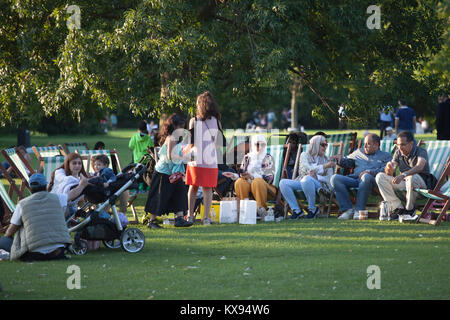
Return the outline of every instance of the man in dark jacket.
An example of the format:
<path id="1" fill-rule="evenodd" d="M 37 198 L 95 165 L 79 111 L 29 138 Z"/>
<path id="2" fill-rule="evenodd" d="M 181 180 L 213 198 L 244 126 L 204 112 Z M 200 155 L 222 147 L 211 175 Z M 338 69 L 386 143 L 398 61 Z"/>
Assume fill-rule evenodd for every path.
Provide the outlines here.
<path id="1" fill-rule="evenodd" d="M 437 140 L 450 140 L 450 127 L 449 123 L 450 117 L 450 99 L 448 94 L 443 94 L 438 98 L 438 102 L 436 117 Z"/>

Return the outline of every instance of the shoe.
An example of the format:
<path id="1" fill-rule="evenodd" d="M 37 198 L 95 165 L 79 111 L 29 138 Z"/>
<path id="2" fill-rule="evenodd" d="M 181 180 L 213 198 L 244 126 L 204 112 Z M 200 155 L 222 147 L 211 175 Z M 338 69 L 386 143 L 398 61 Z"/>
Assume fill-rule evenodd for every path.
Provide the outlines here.
<path id="1" fill-rule="evenodd" d="M 163 227 L 159 225 L 156 221 L 151 221 L 147 226 L 148 228 L 153 229 L 163 229 Z"/>
<path id="2" fill-rule="evenodd" d="M 398 216 L 400 217 L 398 218 L 399 222 L 408 221 L 415 221 L 419 216 L 415 214 L 416 209 L 411 209 L 413 210 L 404 210 L 403 214 Z"/>
<path id="3" fill-rule="evenodd" d="M 319 212 L 319 208 L 317 206 L 314 212 L 309 209 L 308 208 L 308 213 L 306 217 L 306 219 L 312 219 L 316 218 Z"/>
<path id="4" fill-rule="evenodd" d="M 360 218 L 359 210 L 355 210 L 353 217 L 354 220 L 359 220 Z"/>
<path id="5" fill-rule="evenodd" d="M 338 219 L 343 220 L 347 220 L 353 217 L 354 215 L 354 211 L 351 207 L 351 209 L 346 210 L 343 214 L 338 217 Z"/>
<path id="6" fill-rule="evenodd" d="M 177 227 L 189 227 L 193 225 L 193 223 L 185 220 L 184 219 L 182 216 L 178 216 L 180 217 L 176 217 L 175 220 L 174 226 Z"/>
<path id="7" fill-rule="evenodd" d="M 291 220 L 296 220 L 304 217 L 305 216 L 305 212 L 304 214 L 303 210 L 300 210 L 300 212 L 296 212 L 294 211 L 292 215 L 290 217 Z"/>
<path id="8" fill-rule="evenodd" d="M 404 208 L 396 208 L 390 215 L 388 220 L 391 221 L 395 221 L 399 219 L 399 216 L 404 214 L 405 210 Z"/>
<path id="9" fill-rule="evenodd" d="M 263 207 L 259 208 L 257 210 L 257 217 L 258 217 L 262 220 L 264 220 L 264 218 L 267 214 L 267 212 L 265 208 Z"/>
<path id="10" fill-rule="evenodd" d="M 211 225 L 211 220 L 209 218 L 205 218 L 202 222 L 203 225 Z"/>

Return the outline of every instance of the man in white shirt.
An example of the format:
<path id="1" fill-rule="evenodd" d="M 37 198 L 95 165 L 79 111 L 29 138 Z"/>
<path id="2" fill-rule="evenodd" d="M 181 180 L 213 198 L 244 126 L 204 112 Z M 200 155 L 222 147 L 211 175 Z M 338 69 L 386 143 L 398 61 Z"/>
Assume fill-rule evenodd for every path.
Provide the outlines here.
<path id="1" fill-rule="evenodd" d="M 382 139 L 385 140 L 393 140 L 397 138 L 397 135 L 393 133 L 393 128 L 389 126 L 386 129 L 386 134 L 384 138 Z"/>

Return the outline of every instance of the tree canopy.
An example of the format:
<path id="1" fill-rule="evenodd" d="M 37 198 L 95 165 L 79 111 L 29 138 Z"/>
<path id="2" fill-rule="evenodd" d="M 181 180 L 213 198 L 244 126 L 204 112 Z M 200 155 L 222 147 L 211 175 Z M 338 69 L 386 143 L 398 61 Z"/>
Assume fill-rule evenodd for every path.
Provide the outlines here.
<path id="1" fill-rule="evenodd" d="M 73 118 L 80 120 L 99 117 L 108 110 L 127 107 L 138 116 L 158 116 L 162 113 L 176 111 L 193 113 L 196 95 L 207 89 L 215 95 L 220 105 L 226 127 L 240 126 L 254 110 L 266 110 L 285 103 L 289 97 L 289 89 L 294 82 L 300 84 L 299 105 L 314 118 L 325 122 L 336 117 L 339 104 L 346 104 L 349 116 L 358 123 L 369 123 L 377 113 L 377 106 L 395 103 L 399 97 L 405 97 L 423 112 L 432 112 L 436 91 L 449 89 L 448 60 L 441 62 L 448 54 L 448 6 L 434 0 L 382 0 L 378 3 L 380 28 L 369 28 L 367 20 L 372 16 L 367 10 L 372 2 L 358 0 L 336 1 L 314 0 L 234 0 L 181 1 L 177 0 L 77 1 L 76 5 L 80 8 L 80 28 L 68 29 L 67 22 L 74 14 L 66 12 L 69 5 L 76 4 L 56 0 L 40 1 L 7 0 L 0 4 L 0 118 L 1 124 L 20 123 L 36 127 L 43 118 L 54 117 L 60 119 Z"/>

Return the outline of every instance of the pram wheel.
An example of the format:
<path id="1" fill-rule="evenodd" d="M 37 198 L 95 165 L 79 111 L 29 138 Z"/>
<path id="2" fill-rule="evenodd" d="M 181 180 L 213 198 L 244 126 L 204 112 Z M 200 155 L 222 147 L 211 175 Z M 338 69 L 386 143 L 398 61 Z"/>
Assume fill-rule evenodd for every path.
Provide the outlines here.
<path id="1" fill-rule="evenodd" d="M 115 240 L 110 240 L 106 241 L 104 240 L 102 241 L 105 246 L 111 249 L 116 249 L 121 247 L 121 241 L 118 239 L 113 239 Z"/>
<path id="2" fill-rule="evenodd" d="M 75 243 L 72 244 L 69 248 L 69 249 L 73 254 L 78 255 L 85 255 L 88 249 L 88 244 L 87 240 L 81 239 L 80 238 L 78 245 Z"/>
<path id="3" fill-rule="evenodd" d="M 143 233 L 143 232 L 138 229 L 134 228 L 127 228 L 122 232 L 121 239 L 120 239 L 123 250 L 128 251 L 126 252 L 134 253 L 138 252 L 144 247 L 145 243 L 145 237 Z"/>

